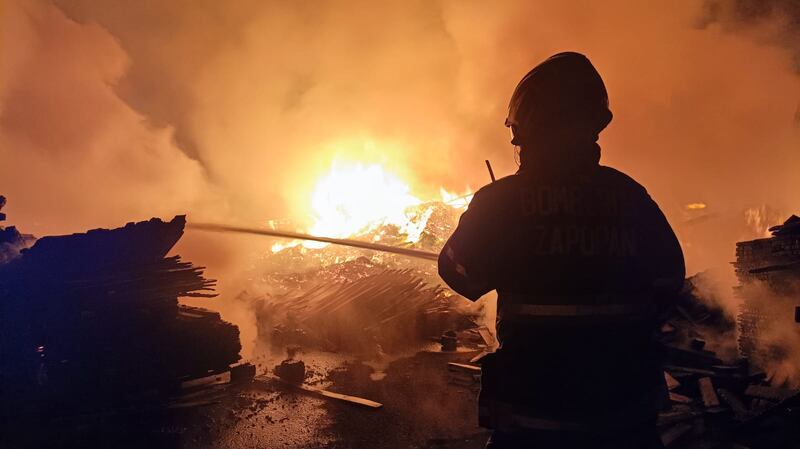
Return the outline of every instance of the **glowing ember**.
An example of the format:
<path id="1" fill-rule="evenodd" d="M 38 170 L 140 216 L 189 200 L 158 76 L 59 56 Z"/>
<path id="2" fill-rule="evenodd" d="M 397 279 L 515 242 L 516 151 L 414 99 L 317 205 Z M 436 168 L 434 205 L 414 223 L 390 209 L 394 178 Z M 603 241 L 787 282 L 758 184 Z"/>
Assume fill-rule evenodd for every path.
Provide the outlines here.
<path id="1" fill-rule="evenodd" d="M 706 209 L 707 205 L 704 203 L 691 203 L 684 206 L 689 210 L 701 210 Z"/>

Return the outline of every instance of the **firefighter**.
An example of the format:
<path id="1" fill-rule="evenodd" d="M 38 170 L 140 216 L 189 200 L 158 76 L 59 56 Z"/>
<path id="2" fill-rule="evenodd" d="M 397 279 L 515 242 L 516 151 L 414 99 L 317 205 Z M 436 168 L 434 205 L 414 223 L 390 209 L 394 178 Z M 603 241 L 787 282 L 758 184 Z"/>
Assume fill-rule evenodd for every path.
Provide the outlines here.
<path id="1" fill-rule="evenodd" d="M 620 171 L 599 164 L 598 135 L 612 120 L 606 88 L 598 72 L 585 55 L 569 52 L 554 55 L 531 70 L 518 85 L 511 98 L 506 126 L 512 131 L 512 144 L 519 148 L 519 171 L 479 189 L 439 257 L 439 276 L 456 291 L 474 301 L 492 290 L 497 290 L 497 336 L 501 347 L 484 359 L 479 408 L 479 424 L 493 430 L 488 448 L 660 448 L 654 420 L 667 394 L 658 346 L 653 338 L 670 303 L 683 284 L 685 273 L 683 254 L 678 241 L 663 213 L 641 185 Z"/>

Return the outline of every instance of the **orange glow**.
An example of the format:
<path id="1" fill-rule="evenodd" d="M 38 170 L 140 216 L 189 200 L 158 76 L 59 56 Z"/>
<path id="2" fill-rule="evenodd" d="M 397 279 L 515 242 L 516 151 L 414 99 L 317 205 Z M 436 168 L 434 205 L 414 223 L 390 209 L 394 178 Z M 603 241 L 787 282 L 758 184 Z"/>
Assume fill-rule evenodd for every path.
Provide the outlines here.
<path id="1" fill-rule="evenodd" d="M 360 237 L 385 225 L 395 225 L 402 233 L 407 235 L 406 241 L 412 243 L 418 241 L 431 214 L 429 209 L 421 211 L 414 209 L 423 202 L 410 193 L 411 187 L 397 175 L 388 171 L 378 164 L 368 164 L 354 163 L 342 164 L 334 162 L 330 171 L 317 180 L 310 198 L 311 213 L 314 220 L 308 231 L 312 235 L 340 238 Z M 328 245 L 324 243 L 292 241 L 294 242 L 277 242 L 271 248 L 275 252 L 301 244 L 308 248 L 320 248 Z M 382 232 L 372 236 L 372 241 L 381 241 Z"/>
<path id="2" fill-rule="evenodd" d="M 346 237 L 372 229 L 381 224 L 395 224 L 402 227 L 409 221 L 405 210 L 422 202 L 411 194 L 409 186 L 395 175 L 385 170 L 378 164 L 368 165 L 356 164 L 342 167 L 334 162 L 333 169 L 316 183 L 311 200 L 311 205 L 315 222 L 309 230 L 311 234 L 332 237 Z"/>
<path id="3" fill-rule="evenodd" d="M 369 233 L 372 241 L 380 242 L 385 234 L 381 227 L 389 225 L 396 226 L 400 234 L 405 236 L 405 243 L 418 243 L 434 209 L 412 194 L 410 184 L 379 164 L 345 163 L 334 162 L 330 171 L 318 179 L 310 196 L 310 205 L 314 222 L 306 231 L 313 235 L 340 238 L 364 237 Z M 474 195 L 468 186 L 464 193 L 453 193 L 440 186 L 441 202 L 458 209 L 466 208 Z M 317 242 L 281 241 L 275 243 L 271 249 L 276 252 L 302 244 L 305 248 L 321 248 L 328 244 Z"/>
<path id="4" fill-rule="evenodd" d="M 440 194 L 443 202 L 453 207 L 458 208 L 466 208 L 471 201 L 474 195 L 471 188 L 467 186 L 466 192 L 462 194 L 458 194 L 453 192 L 450 192 L 443 187 L 440 187 Z"/>

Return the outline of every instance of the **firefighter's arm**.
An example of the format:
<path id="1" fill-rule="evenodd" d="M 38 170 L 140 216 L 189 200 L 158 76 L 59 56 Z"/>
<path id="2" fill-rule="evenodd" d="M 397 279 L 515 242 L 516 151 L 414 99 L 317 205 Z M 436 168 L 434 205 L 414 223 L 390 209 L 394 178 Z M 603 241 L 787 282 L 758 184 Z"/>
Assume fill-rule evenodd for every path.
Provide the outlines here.
<path id="1" fill-rule="evenodd" d="M 438 269 L 440 277 L 455 291 L 467 298 L 474 301 L 495 288 L 490 279 L 491 251 L 492 245 L 490 240 L 492 233 L 488 227 L 493 215 L 483 194 L 479 191 L 472 200 L 467 211 L 462 214 L 457 227 L 441 251 L 438 261 Z"/>
<path id="2" fill-rule="evenodd" d="M 470 275 L 459 259 L 459 256 L 451 246 L 446 245 L 439 256 L 438 265 L 438 271 L 440 276 L 452 289 L 468 299 L 475 301 L 493 289 L 490 285 L 487 279 L 482 279 L 474 275 Z"/>
<path id="3" fill-rule="evenodd" d="M 650 209 L 650 222 L 648 228 L 648 238 L 652 247 L 648 249 L 652 255 L 651 262 L 651 275 L 654 280 L 653 285 L 658 305 L 662 313 L 667 313 L 673 306 L 685 282 L 685 263 L 683 253 L 679 242 L 672 228 L 663 213 L 654 201 L 648 197 L 648 205 Z"/>

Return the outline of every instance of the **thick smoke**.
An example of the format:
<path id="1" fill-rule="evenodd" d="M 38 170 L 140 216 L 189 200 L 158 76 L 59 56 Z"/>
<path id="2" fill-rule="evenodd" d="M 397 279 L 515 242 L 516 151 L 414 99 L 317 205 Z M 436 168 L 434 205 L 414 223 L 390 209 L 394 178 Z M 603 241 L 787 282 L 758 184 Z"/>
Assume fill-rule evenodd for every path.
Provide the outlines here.
<path id="1" fill-rule="evenodd" d="M 2 19 L 2 60 L 0 82 L 0 188 L 9 199 L 8 218 L 25 232 L 44 234 L 84 230 L 88 227 L 112 226 L 132 220 L 185 212 L 198 206 L 213 191 L 200 166 L 175 148 L 173 126 L 153 126 L 114 93 L 113 87 L 124 77 L 130 64 L 129 57 L 109 32 L 96 24 L 81 25 L 68 19 L 55 7 L 39 2 L 4 3 Z"/>
<path id="2" fill-rule="evenodd" d="M 749 33 L 751 37 L 764 42 L 784 47 L 793 52 L 796 69 L 800 72 L 800 4 L 795 0 L 707 0 L 705 6 L 705 14 L 700 25 L 718 23 L 730 31 L 740 33 Z"/>
<path id="3" fill-rule="evenodd" d="M 747 298 L 747 303 L 749 310 L 754 310 L 763 318 L 757 323 L 755 331 L 746 335 L 752 336 L 753 352 L 752 356 L 764 368 L 773 384 L 780 385 L 787 385 L 793 388 L 800 388 L 800 325 L 794 322 L 794 308 L 798 306 L 797 295 L 799 285 L 795 285 L 785 293 L 778 293 L 768 285 L 758 282 L 744 285 L 740 292 L 741 296 Z"/>
<path id="4" fill-rule="evenodd" d="M 480 187 L 489 180 L 481 160 L 491 159 L 499 175 L 516 169 L 507 131 L 503 126 L 508 98 L 517 82 L 531 67 L 553 53 L 566 50 L 583 51 L 593 60 L 608 84 L 615 120 L 601 138 L 604 163 L 624 170 L 644 184 L 666 212 L 685 247 L 690 272 L 728 265 L 737 239 L 756 237 L 746 224 L 745 210 L 768 206 L 786 213 L 798 210 L 800 132 L 794 120 L 800 98 L 800 79 L 796 72 L 796 8 L 779 1 L 766 13 L 738 14 L 738 5 L 757 2 L 700 1 L 512 2 L 394 0 L 385 2 L 173 1 L 10 0 L 3 5 L 0 102 L 0 192 L 9 197 L 8 215 L 23 231 L 41 234 L 67 232 L 186 212 L 190 219 L 259 223 L 275 218 L 307 219 L 309 190 L 335 158 L 383 163 L 413 184 L 418 197 L 432 197 L 441 185 L 451 190 Z M 198 263 L 210 266 L 211 276 L 228 276 L 272 242 L 189 234 L 178 251 Z M 706 203 L 706 209 L 686 209 L 688 203 Z"/>

